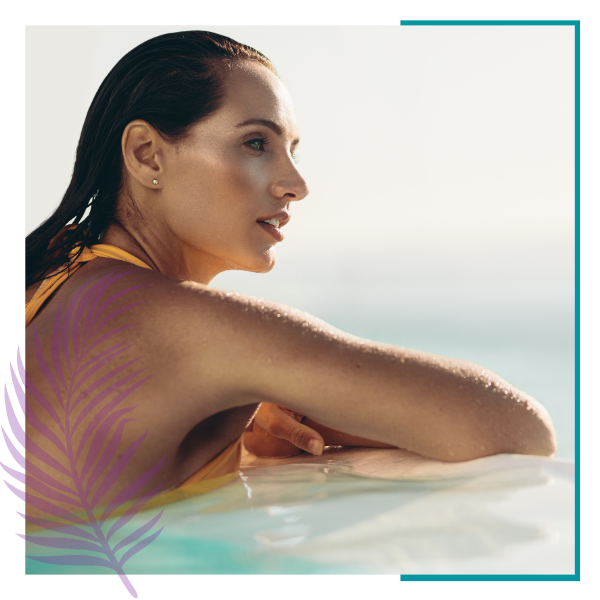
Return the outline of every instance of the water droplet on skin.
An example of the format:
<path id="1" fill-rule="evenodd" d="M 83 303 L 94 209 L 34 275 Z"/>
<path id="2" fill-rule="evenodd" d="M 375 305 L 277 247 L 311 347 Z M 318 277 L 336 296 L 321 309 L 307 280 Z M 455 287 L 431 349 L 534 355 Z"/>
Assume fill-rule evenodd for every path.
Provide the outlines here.
<path id="1" fill-rule="evenodd" d="M 278 318 L 281 317 L 281 314 L 278 313 L 277 316 Z"/>
<path id="2" fill-rule="evenodd" d="M 226 296 L 231 296 L 231 294 L 232 293 L 228 292 L 227 291 Z"/>

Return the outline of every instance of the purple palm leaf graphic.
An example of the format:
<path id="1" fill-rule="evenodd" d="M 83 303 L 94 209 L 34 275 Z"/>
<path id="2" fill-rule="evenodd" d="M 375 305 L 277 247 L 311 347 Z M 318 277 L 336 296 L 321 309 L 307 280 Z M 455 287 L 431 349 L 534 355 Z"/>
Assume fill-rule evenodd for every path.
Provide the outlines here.
<path id="1" fill-rule="evenodd" d="M 136 406 L 120 406 L 126 398 L 150 377 L 137 380 L 144 368 L 131 373 L 130 368 L 138 359 L 118 365 L 118 358 L 132 346 L 124 340 L 91 356 L 98 346 L 130 325 L 109 330 L 105 327 L 117 316 L 142 302 L 114 308 L 114 303 L 129 292 L 142 286 L 128 287 L 104 299 L 111 284 L 132 272 L 128 271 L 88 282 L 74 293 L 63 313 L 59 300 L 49 352 L 44 353 L 37 330 L 33 324 L 35 362 L 52 394 L 45 395 L 27 374 L 17 349 L 17 370 L 21 380 L 10 365 L 11 377 L 17 402 L 12 401 L 5 385 L 5 405 L 8 425 L 14 439 L 23 450 L 18 449 L 3 428 L 2 432 L 8 448 L 20 470 L 1 464 L 4 471 L 20 484 L 26 484 L 26 492 L 5 481 L 8 488 L 31 507 L 44 512 L 49 518 L 20 514 L 29 524 L 40 529 L 41 535 L 19 535 L 30 544 L 58 550 L 58 555 L 28 557 L 47 564 L 104 567 L 118 574 L 127 589 L 134 598 L 137 594 L 123 569 L 127 560 L 153 542 L 163 529 L 153 530 L 162 515 L 162 511 L 124 537 L 125 526 L 161 490 L 162 484 L 154 485 L 152 490 L 136 498 L 157 475 L 165 459 L 143 473 L 120 490 L 107 506 L 103 501 L 111 493 L 117 491 L 117 482 L 145 439 L 147 431 L 123 448 L 126 429 Z M 119 516 L 107 533 L 101 527 L 110 516 Z M 28 428 L 21 425 L 24 416 Z"/>

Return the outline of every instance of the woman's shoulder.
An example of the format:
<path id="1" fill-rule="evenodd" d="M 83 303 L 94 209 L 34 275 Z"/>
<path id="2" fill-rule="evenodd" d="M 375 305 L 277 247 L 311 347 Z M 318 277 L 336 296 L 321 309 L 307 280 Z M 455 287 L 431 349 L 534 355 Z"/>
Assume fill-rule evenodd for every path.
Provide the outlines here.
<path id="1" fill-rule="evenodd" d="M 141 268 L 119 261 L 104 258 L 105 262 L 95 261 L 97 269 L 94 273 L 88 271 L 88 280 L 93 278 L 98 286 L 102 280 L 106 289 L 104 293 L 107 300 L 113 297 L 121 299 L 128 304 L 139 303 L 139 307 L 136 311 L 144 318 L 150 318 L 157 325 L 162 322 L 172 324 L 179 319 L 185 320 L 202 310 L 203 304 L 207 304 L 214 310 L 222 309 L 227 311 L 227 306 L 220 301 L 234 297 L 240 302 L 251 305 L 255 301 L 261 302 L 261 300 L 184 279 L 172 277 L 153 270 Z M 84 285 L 88 282 L 81 281 Z"/>
<path id="2" fill-rule="evenodd" d="M 100 318 L 100 312 L 104 313 L 102 319 L 111 314 L 110 324 L 114 328 L 122 328 L 134 323 L 139 336 L 152 344 L 158 354 L 175 345 L 189 348 L 197 343 L 198 336 L 210 337 L 216 344 L 242 336 L 237 342 L 244 343 L 244 330 L 271 329 L 278 322 L 291 319 L 299 320 L 309 318 L 306 313 L 263 299 L 198 283 L 193 281 L 171 277 L 155 271 L 107 258 L 94 260 L 71 279 L 65 287 L 65 300 L 69 300 L 79 293 L 80 301 L 87 302 Z M 156 338 L 161 340 L 160 349 L 153 342 Z"/>
<path id="3" fill-rule="evenodd" d="M 204 321 L 207 326 L 219 319 L 222 323 L 240 319 L 272 324 L 293 320 L 298 323 L 308 320 L 314 325 L 334 328 L 300 310 L 269 300 L 192 281 L 168 276 L 153 270 L 140 268 L 118 261 L 118 266 L 113 265 L 116 261 L 104 258 L 104 264 L 96 260 L 98 271 L 89 273 L 98 284 L 101 279 L 109 284 L 105 290 L 106 299 L 117 296 L 120 302 L 140 306 L 133 311 L 139 313 L 143 320 L 147 319 L 154 325 L 171 327 L 178 324 L 189 325 Z"/>

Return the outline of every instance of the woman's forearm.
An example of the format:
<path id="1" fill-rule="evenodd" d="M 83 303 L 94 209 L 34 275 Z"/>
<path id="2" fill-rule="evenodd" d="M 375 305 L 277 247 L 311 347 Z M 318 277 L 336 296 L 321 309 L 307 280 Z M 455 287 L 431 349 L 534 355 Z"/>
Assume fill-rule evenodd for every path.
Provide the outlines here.
<path id="1" fill-rule="evenodd" d="M 341 423 L 337 426 L 308 411 L 304 423 L 316 422 L 329 438 L 326 444 L 350 445 L 353 439 L 362 445 L 377 439 L 387 442 L 381 447 L 401 447 L 434 459 L 449 461 L 467 460 L 500 453 L 511 453 L 550 456 L 556 452 L 556 443 L 550 417 L 542 405 L 495 374 L 480 366 L 465 361 L 369 342 L 370 351 L 362 354 L 355 364 L 355 370 L 369 372 L 371 384 L 360 396 L 360 404 L 356 403 L 358 388 L 362 387 L 358 378 L 352 383 L 352 395 L 355 399 L 353 415 L 362 414 L 364 426 L 348 428 L 352 435 L 338 433 L 346 427 Z M 373 426 L 372 415 L 378 403 L 374 399 L 386 397 L 387 411 L 379 413 L 377 428 Z M 376 356 L 387 355 L 386 360 L 380 361 Z M 398 382 L 394 387 L 390 385 L 394 380 Z M 376 430 L 382 430 L 381 438 Z"/>

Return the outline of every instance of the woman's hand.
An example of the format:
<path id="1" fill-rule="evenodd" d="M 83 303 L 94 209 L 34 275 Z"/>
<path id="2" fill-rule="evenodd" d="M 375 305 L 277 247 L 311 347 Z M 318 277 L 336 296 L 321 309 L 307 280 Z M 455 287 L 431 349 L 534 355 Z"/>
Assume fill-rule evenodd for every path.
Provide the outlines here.
<path id="1" fill-rule="evenodd" d="M 297 455 L 303 450 L 319 456 L 322 452 L 324 445 L 323 437 L 315 430 L 301 423 L 304 416 L 284 406 L 264 402 L 260 406 L 243 437 L 243 442 L 247 450 L 259 457 L 274 457 L 281 458 Z"/>

